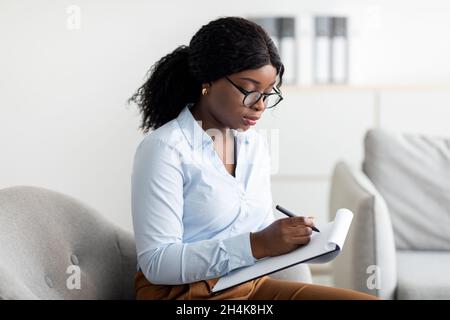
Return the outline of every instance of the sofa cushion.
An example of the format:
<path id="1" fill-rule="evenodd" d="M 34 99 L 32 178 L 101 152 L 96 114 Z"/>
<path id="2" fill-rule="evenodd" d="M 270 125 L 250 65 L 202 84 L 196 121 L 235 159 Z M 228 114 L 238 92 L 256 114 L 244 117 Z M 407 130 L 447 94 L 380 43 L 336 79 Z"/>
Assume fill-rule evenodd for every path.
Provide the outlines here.
<path id="1" fill-rule="evenodd" d="M 391 215 L 396 245 L 398 249 L 450 250 L 450 139 L 435 137 L 428 137 L 423 135 L 403 134 L 374 129 L 369 131 L 365 138 L 365 158 L 363 164 L 363 170 L 384 198 Z"/>
<path id="2" fill-rule="evenodd" d="M 450 252 L 434 251 L 397 251 L 398 283 L 396 295 L 396 299 L 450 299 L 450 268 Z"/>

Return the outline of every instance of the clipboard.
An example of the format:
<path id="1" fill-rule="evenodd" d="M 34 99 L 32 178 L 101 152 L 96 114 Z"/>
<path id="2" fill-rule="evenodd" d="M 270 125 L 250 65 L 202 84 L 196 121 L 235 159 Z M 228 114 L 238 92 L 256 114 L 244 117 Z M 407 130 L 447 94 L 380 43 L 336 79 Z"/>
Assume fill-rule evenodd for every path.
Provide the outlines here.
<path id="1" fill-rule="evenodd" d="M 290 267 L 302 263 L 326 263 L 336 258 L 342 250 L 348 232 L 353 218 L 353 213 L 349 210 L 345 208 L 337 209 L 335 220 L 319 227 L 320 233 L 313 232 L 310 242 L 306 245 L 300 247 L 286 254 L 273 257 L 268 257 L 257 260 L 253 265 L 234 270 L 220 278 L 212 288 L 211 293 L 215 294 L 221 291 L 244 283 L 255 279 Z"/>

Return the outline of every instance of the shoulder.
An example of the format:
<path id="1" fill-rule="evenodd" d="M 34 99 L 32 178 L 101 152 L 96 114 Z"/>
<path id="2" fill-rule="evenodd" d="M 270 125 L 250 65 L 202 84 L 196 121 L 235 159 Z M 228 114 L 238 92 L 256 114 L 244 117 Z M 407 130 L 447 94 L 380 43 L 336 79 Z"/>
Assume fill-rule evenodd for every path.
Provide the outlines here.
<path id="1" fill-rule="evenodd" d="M 134 156 L 133 163 L 133 170 L 132 177 L 138 181 L 141 179 L 146 179 L 149 181 L 156 181 L 162 178 L 168 181 L 177 177 L 183 177 L 182 162 L 182 156 L 180 149 L 177 145 L 180 144 L 178 135 L 174 125 L 171 121 L 159 128 L 146 134 L 137 146 Z"/>
<path id="2" fill-rule="evenodd" d="M 157 129 L 147 133 L 142 139 L 138 145 L 137 150 L 155 150 L 168 149 L 177 150 L 180 146 L 185 140 L 180 128 L 175 118 Z"/>
<path id="3" fill-rule="evenodd" d="M 176 168 L 177 171 L 181 171 L 181 167 L 183 156 L 189 148 L 185 140 L 175 119 L 153 131 L 147 133 L 142 139 L 137 146 L 134 157 L 134 166 L 138 168 L 142 167 L 148 170 L 152 169 L 152 171 L 161 169 L 163 167 L 167 167 Z"/>

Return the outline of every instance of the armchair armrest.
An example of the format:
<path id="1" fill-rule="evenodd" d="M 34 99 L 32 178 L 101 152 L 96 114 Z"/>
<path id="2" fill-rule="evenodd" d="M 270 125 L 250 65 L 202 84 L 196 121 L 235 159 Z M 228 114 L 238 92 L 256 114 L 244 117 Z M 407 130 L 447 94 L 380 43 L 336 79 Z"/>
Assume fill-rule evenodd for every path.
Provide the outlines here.
<path id="1" fill-rule="evenodd" d="M 134 235 L 130 232 L 123 230 L 122 228 L 116 227 L 116 234 L 117 242 L 116 244 L 120 252 L 121 257 L 122 281 L 122 299 L 133 300 L 135 299 L 135 293 L 134 282 L 133 280 L 137 271 L 137 259 L 135 243 L 134 239 Z"/>
<path id="2" fill-rule="evenodd" d="M 369 179 L 361 170 L 353 168 L 341 161 L 335 166 L 332 177 L 329 208 L 333 219 L 337 209 L 344 207 L 354 212 L 354 218 L 342 252 L 333 263 L 333 275 L 336 286 L 348 288 L 379 296 L 385 299 L 390 299 L 394 298 L 397 279 L 395 245 L 392 225 L 387 206 L 383 198 Z"/>
<path id="3" fill-rule="evenodd" d="M 270 277 L 275 279 L 295 281 L 307 283 L 313 283 L 311 272 L 309 266 L 306 264 L 299 264 L 276 272 L 269 275 Z"/>

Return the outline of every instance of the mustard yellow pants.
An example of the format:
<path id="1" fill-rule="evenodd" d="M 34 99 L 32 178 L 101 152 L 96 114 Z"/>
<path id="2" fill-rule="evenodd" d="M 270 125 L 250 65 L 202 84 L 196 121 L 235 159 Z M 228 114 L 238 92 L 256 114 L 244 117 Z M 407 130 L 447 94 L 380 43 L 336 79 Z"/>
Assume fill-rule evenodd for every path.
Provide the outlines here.
<path id="1" fill-rule="evenodd" d="M 187 284 L 177 285 L 156 285 L 151 283 L 147 280 L 142 272 L 138 272 L 135 277 L 136 299 L 143 300 L 147 299 L 154 300 L 170 299 L 175 300 L 197 299 L 206 300 L 301 300 L 346 300 L 350 299 L 363 300 L 369 300 L 378 299 L 377 297 L 356 291 L 293 281 L 273 279 L 267 276 L 262 277 L 234 287 L 227 289 L 216 294 L 211 294 L 210 291 L 219 278 L 210 279 Z"/>

